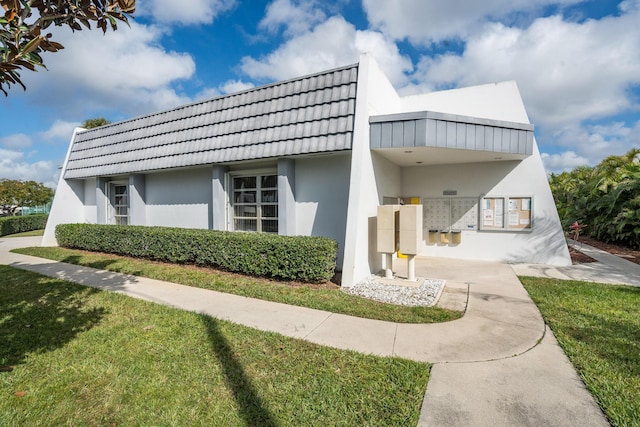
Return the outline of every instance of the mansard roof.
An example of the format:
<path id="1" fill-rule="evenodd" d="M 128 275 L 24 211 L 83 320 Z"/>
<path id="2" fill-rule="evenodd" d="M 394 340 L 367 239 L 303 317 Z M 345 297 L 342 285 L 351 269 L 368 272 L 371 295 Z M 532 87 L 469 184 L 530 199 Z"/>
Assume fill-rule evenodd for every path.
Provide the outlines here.
<path id="1" fill-rule="evenodd" d="M 77 133 L 73 142 L 64 177 L 66 179 L 127 174 L 174 168 L 303 154 L 348 150 L 352 148 L 358 64 L 344 67 L 223 96 L 161 112 Z"/>

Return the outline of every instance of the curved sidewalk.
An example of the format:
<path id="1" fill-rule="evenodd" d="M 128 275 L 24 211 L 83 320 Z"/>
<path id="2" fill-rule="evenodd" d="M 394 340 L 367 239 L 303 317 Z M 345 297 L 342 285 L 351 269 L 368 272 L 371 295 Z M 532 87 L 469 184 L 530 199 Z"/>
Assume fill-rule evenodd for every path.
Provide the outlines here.
<path id="1" fill-rule="evenodd" d="M 12 248 L 39 244 L 35 239 L 23 238 L 0 239 L 0 263 L 97 288 L 123 293 L 130 296 L 205 314 L 255 328 L 274 332 L 324 345 L 383 356 L 395 356 L 432 363 L 494 360 L 521 354 L 534 347 L 544 335 L 544 323 L 538 310 L 509 266 L 505 264 L 438 259 L 419 260 L 416 271 L 419 276 L 445 279 L 448 287 L 468 292 L 467 310 L 463 318 L 451 322 L 431 324 L 404 324 L 366 319 L 217 292 L 140 277 L 131 276 L 16 254 L 8 252 Z"/>
<path id="2" fill-rule="evenodd" d="M 421 277 L 446 279 L 448 291 L 467 293 L 467 310 L 462 319 L 438 324 L 402 324 L 365 319 L 227 294 L 10 253 L 11 248 L 39 245 L 39 238 L 0 238 L 0 263 L 86 285 L 209 315 L 262 330 L 272 331 L 324 345 L 383 356 L 394 356 L 434 363 L 424 401 L 419 426 L 455 425 L 484 426 L 541 425 L 604 426 L 608 423 L 550 332 L 546 329 L 539 311 L 526 292 L 511 267 L 505 264 L 444 259 L 420 259 L 416 264 L 416 274 Z"/>

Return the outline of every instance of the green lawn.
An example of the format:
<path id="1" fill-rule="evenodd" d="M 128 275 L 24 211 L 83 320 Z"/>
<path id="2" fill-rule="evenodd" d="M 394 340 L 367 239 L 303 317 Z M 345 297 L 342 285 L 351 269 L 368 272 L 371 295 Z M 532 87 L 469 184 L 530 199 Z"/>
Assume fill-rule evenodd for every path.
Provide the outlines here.
<path id="1" fill-rule="evenodd" d="M 24 232 L 13 234 L 2 236 L 3 238 L 10 237 L 8 238 L 19 237 L 26 237 L 39 236 L 43 236 L 45 230 L 41 229 L 40 230 L 36 230 L 25 232 Z"/>
<path id="2" fill-rule="evenodd" d="M 563 349 L 582 378 L 589 390 L 603 409 L 613 426 L 640 426 L 640 288 L 527 277 L 521 277 L 521 281 L 539 308 L 546 322 L 553 331 Z"/>
<path id="3" fill-rule="evenodd" d="M 5 266 L 0 266 L 0 411 L 0 426 L 119 425 L 204 425 L 208 426 L 367 425 L 403 426 L 416 425 L 429 374 L 430 365 L 394 358 L 383 358 L 327 348 L 271 333 L 261 332 L 208 317 L 70 283 Z"/>
<path id="4" fill-rule="evenodd" d="M 408 323 L 430 323 L 447 321 L 460 318 L 463 313 L 435 307 L 407 307 L 380 303 L 341 292 L 338 286 L 325 284 L 321 286 L 292 284 L 222 272 L 216 270 L 198 267 L 161 263 L 119 256 L 53 247 L 34 247 L 14 250 L 14 252 L 75 264 L 140 276 L 255 298 L 361 317 L 388 321 Z"/>

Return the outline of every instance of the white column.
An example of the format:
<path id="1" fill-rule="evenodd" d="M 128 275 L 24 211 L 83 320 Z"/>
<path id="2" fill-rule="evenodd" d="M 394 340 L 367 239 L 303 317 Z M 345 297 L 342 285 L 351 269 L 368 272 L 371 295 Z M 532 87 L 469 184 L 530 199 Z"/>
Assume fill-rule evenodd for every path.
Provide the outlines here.
<path id="1" fill-rule="evenodd" d="M 278 231 L 280 235 L 296 235 L 295 206 L 295 161 L 292 159 L 279 159 L 277 168 L 278 178 Z"/>

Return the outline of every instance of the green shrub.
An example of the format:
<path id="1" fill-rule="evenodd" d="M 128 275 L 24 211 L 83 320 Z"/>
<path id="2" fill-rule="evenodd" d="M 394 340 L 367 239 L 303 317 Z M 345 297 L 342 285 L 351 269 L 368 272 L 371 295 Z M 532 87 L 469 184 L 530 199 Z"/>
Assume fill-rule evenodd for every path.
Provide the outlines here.
<path id="1" fill-rule="evenodd" d="M 320 282 L 328 280 L 333 276 L 336 264 L 337 244 L 334 240 L 321 237 L 299 236 L 284 236 L 267 234 L 232 232 L 208 230 L 158 227 L 102 225 L 90 224 L 64 224 L 56 226 L 56 237 L 60 245 L 64 247 L 116 254 L 166 262 L 207 266 L 250 275 L 308 282 Z"/>
<path id="2" fill-rule="evenodd" d="M 594 167 L 583 166 L 557 175 L 551 174 L 550 185 L 563 226 L 567 229 L 575 221 L 587 226 L 583 233 L 602 241 L 620 244 L 633 248 L 640 248 L 640 183 L 640 149 L 635 148 L 621 156 L 610 156 Z"/>
<path id="3" fill-rule="evenodd" d="M 0 236 L 1 236 L 30 231 L 43 229 L 45 228 L 48 216 L 47 214 L 36 214 L 38 215 L 18 216 L 13 216 L 0 218 Z"/>

